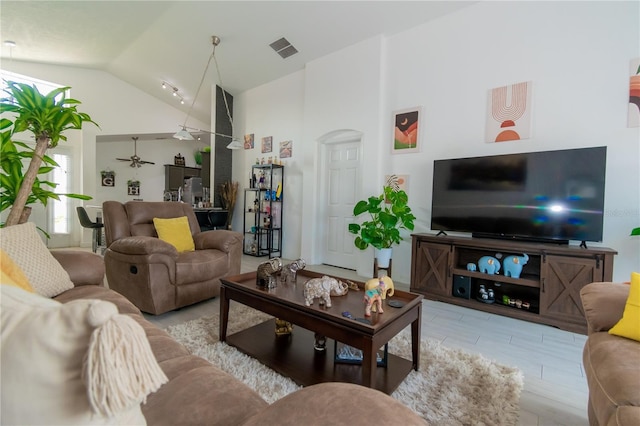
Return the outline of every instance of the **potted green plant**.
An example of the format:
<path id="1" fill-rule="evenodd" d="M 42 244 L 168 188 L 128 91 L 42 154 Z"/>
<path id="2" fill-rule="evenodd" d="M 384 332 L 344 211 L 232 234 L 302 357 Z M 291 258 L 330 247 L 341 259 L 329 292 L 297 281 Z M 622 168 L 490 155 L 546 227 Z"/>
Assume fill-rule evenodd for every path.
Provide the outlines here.
<path id="1" fill-rule="evenodd" d="M 59 200 L 60 195 L 87 200 L 92 197 L 76 194 L 58 194 L 46 188 L 55 188 L 55 183 L 37 179 L 39 175 L 47 173 L 58 166 L 51 158 L 45 155 L 47 149 L 55 147 L 60 140 L 67 140 L 63 132 L 70 129 L 81 129 L 84 122 L 89 122 L 97 125 L 88 114 L 77 111 L 76 105 L 81 103 L 74 99 L 66 98 L 65 93 L 70 87 L 57 88 L 45 95 L 41 94 L 35 86 L 9 81 L 4 91 L 8 96 L 0 100 L 0 110 L 4 113 L 12 113 L 10 118 L 0 118 L 1 141 L 2 145 L 0 152 L 2 153 L 0 180 L 1 185 L 0 202 L 1 211 L 11 207 L 10 212 L 4 225 L 9 226 L 27 222 L 31 208 L 27 204 L 40 203 L 46 205 L 49 199 Z M 35 149 L 24 143 L 13 141 L 13 135 L 25 131 L 31 131 L 36 141 Z M 29 163 L 25 172 L 23 160 L 28 159 Z"/>
<path id="2" fill-rule="evenodd" d="M 400 233 L 400 229 L 413 230 L 415 217 L 408 205 L 408 196 L 404 190 L 395 190 L 390 186 L 384 186 L 382 195 L 370 197 L 366 200 L 361 200 L 354 206 L 353 213 L 355 217 L 368 213 L 370 219 L 361 223 L 350 223 L 348 229 L 350 233 L 357 235 L 354 241 L 355 246 L 361 250 L 366 250 L 371 244 L 375 249 L 379 267 L 388 267 L 392 246 L 399 243 L 403 239 Z M 382 259 L 379 252 L 384 253 Z"/>

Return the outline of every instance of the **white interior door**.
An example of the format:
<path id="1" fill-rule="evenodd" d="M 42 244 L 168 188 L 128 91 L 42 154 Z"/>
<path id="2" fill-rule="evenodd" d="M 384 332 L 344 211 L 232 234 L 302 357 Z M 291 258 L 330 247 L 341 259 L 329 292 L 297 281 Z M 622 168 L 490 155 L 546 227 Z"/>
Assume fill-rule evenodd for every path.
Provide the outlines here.
<path id="1" fill-rule="evenodd" d="M 361 140 L 325 144 L 324 157 L 325 161 L 324 174 L 323 193 L 325 215 L 324 226 L 323 263 L 344 268 L 355 269 L 356 262 L 354 254 L 355 248 L 353 242 L 355 236 L 348 232 L 348 224 L 353 221 L 353 208 L 355 204 L 359 186 L 361 169 Z"/>

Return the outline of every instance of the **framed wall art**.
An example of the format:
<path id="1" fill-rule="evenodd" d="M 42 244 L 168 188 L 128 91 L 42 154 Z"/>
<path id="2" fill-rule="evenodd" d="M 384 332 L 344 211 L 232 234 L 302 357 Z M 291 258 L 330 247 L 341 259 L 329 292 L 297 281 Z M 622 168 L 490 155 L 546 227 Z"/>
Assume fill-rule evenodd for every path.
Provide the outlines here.
<path id="1" fill-rule="evenodd" d="M 292 142 L 293 141 L 290 140 L 286 141 L 282 141 L 280 142 L 279 153 L 279 157 L 282 158 L 291 158 L 292 156 Z"/>
<path id="2" fill-rule="evenodd" d="M 106 171 L 101 171 L 101 182 L 102 186 L 109 187 L 114 187 L 115 185 L 115 174 L 114 172 L 109 170 L 104 170 Z"/>
<path id="3" fill-rule="evenodd" d="M 416 107 L 408 109 L 393 111 L 393 135 L 392 154 L 411 153 L 420 151 L 420 123 L 421 107 Z"/>
<path id="4" fill-rule="evenodd" d="M 268 153 L 272 152 L 272 136 L 267 136 L 269 137 L 263 137 L 262 139 L 261 152 L 264 153 Z"/>
<path id="5" fill-rule="evenodd" d="M 489 90 L 487 110 L 486 137 L 486 142 L 490 143 L 510 141 L 526 139 L 531 137 L 532 103 L 532 81 L 499 87 Z"/>
<path id="6" fill-rule="evenodd" d="M 140 182 L 137 180 L 130 180 L 127 182 L 128 190 L 128 195 L 137 196 L 141 195 L 140 194 Z"/>
<path id="7" fill-rule="evenodd" d="M 640 58 L 636 58 L 631 60 L 630 67 L 629 99 L 628 110 L 628 127 L 640 127 Z"/>
<path id="8" fill-rule="evenodd" d="M 245 134 L 244 137 L 244 149 L 246 150 L 255 148 L 254 147 L 254 134 Z"/>

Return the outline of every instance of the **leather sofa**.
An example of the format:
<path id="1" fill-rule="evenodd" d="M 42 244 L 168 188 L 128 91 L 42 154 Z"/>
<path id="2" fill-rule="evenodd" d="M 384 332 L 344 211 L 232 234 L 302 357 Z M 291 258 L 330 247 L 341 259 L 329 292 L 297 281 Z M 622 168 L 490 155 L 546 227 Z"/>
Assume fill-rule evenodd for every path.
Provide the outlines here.
<path id="1" fill-rule="evenodd" d="M 157 315 L 218 296 L 220 291 L 220 278 L 239 273 L 242 255 L 242 234 L 226 230 L 213 230 L 201 232 L 195 213 L 190 205 L 177 202 L 145 202 L 133 201 L 122 204 L 116 201 L 103 202 L 103 214 L 107 249 L 104 256 L 109 287 L 123 295 L 143 312 Z M 158 238 L 153 218 L 178 218 L 186 215 L 195 245 L 195 251 L 178 252 L 174 246 Z"/>
<path id="2" fill-rule="evenodd" d="M 295 392 L 270 405 L 245 384 L 203 359 L 189 354 L 186 348 L 171 338 L 169 334 L 147 321 L 136 307 L 121 295 L 103 286 L 104 264 L 100 256 L 86 252 L 53 250 L 53 255 L 69 274 L 76 287 L 59 295 L 54 299 L 64 303 L 78 299 L 100 299 L 114 303 L 121 313 L 130 315 L 143 327 L 157 361 L 169 379 L 158 391 L 149 395 L 146 403 L 142 405 L 142 412 L 148 425 L 292 425 L 367 424 L 390 425 L 425 425 L 425 421 L 411 410 L 393 398 L 379 391 L 348 383 L 325 383 L 308 387 Z"/>
<path id="3" fill-rule="evenodd" d="M 590 426 L 621 425 L 640 425 L 640 342 L 607 333 L 622 317 L 629 292 L 630 286 L 626 284 L 596 282 L 583 287 L 580 293 L 588 326 L 588 336 L 583 352 L 583 363 L 589 389 L 588 414 Z"/>

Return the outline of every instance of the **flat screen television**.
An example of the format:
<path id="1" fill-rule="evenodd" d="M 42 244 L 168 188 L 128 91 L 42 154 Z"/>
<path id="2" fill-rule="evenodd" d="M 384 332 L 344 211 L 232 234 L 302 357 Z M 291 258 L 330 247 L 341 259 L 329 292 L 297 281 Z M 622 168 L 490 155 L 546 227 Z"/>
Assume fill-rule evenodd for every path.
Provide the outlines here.
<path id="1" fill-rule="evenodd" d="M 431 230 L 472 233 L 473 237 L 505 238 L 568 244 L 569 240 L 600 242 L 603 237 L 603 224 L 606 157 L 606 147 L 585 148 L 453 159 L 434 160 Z"/>

